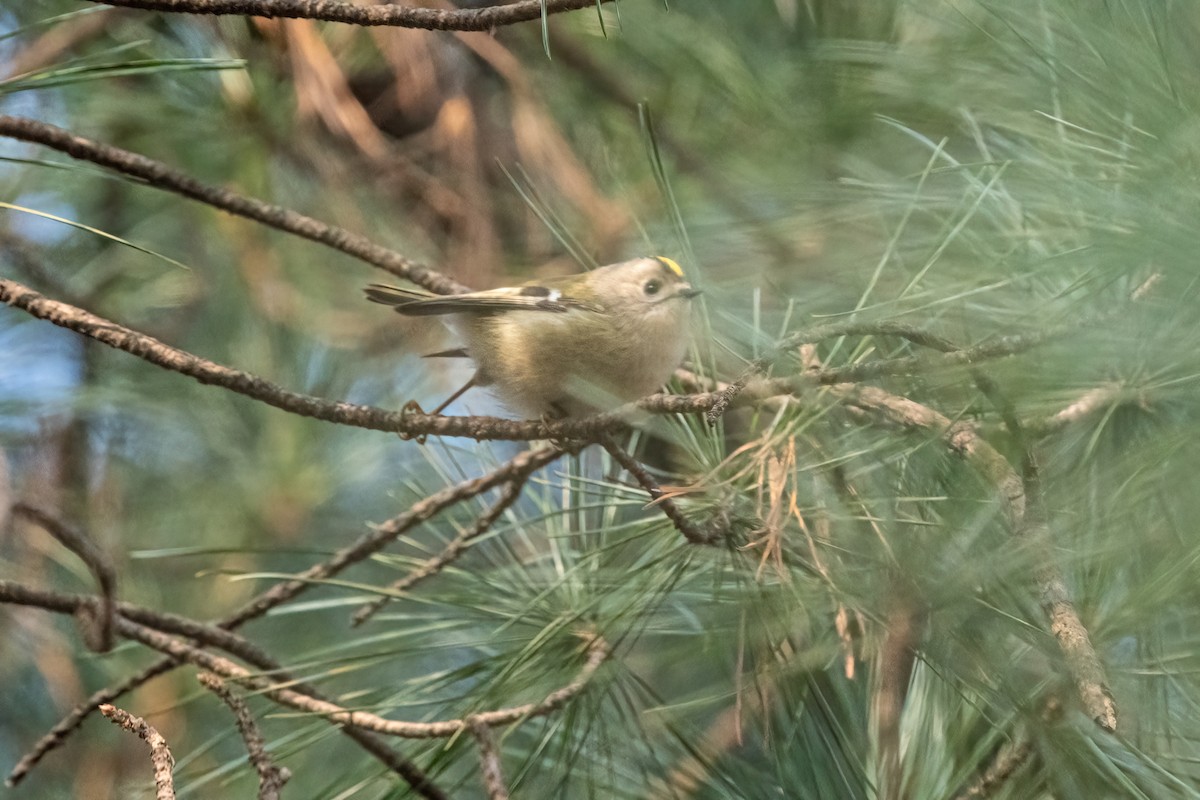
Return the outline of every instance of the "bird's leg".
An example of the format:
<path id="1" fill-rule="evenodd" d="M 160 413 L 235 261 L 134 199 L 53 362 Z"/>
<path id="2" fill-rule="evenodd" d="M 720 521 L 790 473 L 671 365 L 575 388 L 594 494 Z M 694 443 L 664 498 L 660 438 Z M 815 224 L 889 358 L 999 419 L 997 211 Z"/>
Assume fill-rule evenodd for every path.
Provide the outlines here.
<path id="1" fill-rule="evenodd" d="M 434 415 L 438 415 L 453 402 L 468 390 L 477 385 L 477 374 L 471 377 L 465 384 L 444 401 L 434 410 L 429 414 Z"/>

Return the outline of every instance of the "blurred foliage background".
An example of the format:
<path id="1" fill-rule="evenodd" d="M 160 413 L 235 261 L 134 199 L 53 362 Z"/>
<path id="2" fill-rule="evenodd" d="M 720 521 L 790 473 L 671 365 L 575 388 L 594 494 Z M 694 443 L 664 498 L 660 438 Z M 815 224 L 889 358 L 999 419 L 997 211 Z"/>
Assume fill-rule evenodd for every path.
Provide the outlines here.
<path id="1" fill-rule="evenodd" d="M 815 388 L 798 403 L 730 413 L 716 429 L 690 418 L 663 420 L 665 483 L 693 488 L 682 503 L 695 518 L 732 520 L 733 547 L 692 547 L 600 456 L 556 463 L 457 566 L 357 629 L 346 622 L 355 607 L 467 526 L 485 505 L 477 499 L 433 520 L 339 585 L 320 588 L 248 629 L 258 642 L 339 700 L 409 719 L 438 719 L 539 698 L 575 675 L 578 627 L 601 631 L 617 654 L 569 708 L 497 736 L 516 797 L 961 797 L 1010 742 L 1029 748 L 1012 773 L 972 795 L 1006 798 L 1194 797 L 1197 789 L 1200 641 L 1198 444 L 1200 189 L 1200 7 L 1176 1 L 810 0 L 631 0 L 477 35 L 279 20 L 173 15 L 40 0 L 0 8 L 0 113 L 29 115 L 371 237 L 479 289 L 653 252 L 677 257 L 707 293 L 693 369 L 728 381 L 787 332 L 832 320 L 897 321 L 936 331 L 961 345 L 1072 326 L 1039 348 L 979 365 L 1035 442 L 1052 548 L 1104 665 L 1122 718 L 1116 735 L 1102 732 L 1081 712 L 1032 578 L 1045 553 L 1011 537 L 990 486 L 930 434 L 861 425 Z M 482 472 L 518 447 L 458 440 L 416 442 L 302 419 L 150 366 L 8 309 L 0 314 L 0 433 L 8 496 L 37 499 L 83 525 L 119 562 L 123 598 L 204 619 L 219 617 L 281 573 L 297 571 L 446 483 Z M 364 304 L 360 287 L 381 276 L 348 257 L 31 146 L 0 140 L 0 267 L 5 275 L 197 354 L 310 394 L 384 406 L 436 402 L 466 376 L 418 357 L 441 346 L 438 333 Z M 136 646 L 89 655 L 69 620 L 28 608 L 0 612 L 0 764 L 9 765 L 76 702 L 148 661 Z M 225 713 L 184 669 L 143 686 L 120 704 L 157 725 L 174 749 L 181 797 L 252 797 L 255 781 Z M 284 797 L 395 798 L 408 789 L 320 722 L 256 700 L 274 755 L 296 774 Z M 12 797 L 150 797 L 150 771 L 139 743 L 95 719 L 11 793 Z M 871 382 L 977 428 L 1019 468 L 1023 450 L 963 365 L 925 368 Z M 91 590 L 83 568 L 37 528 L 12 521 L 0 529 L 0 577 L 77 591 Z M 875 711 L 886 688 L 888 637 L 907 624 L 918 632 L 893 768 Z M 472 746 L 461 741 L 399 742 L 453 797 L 483 796 Z M 833 366 L 920 352 L 895 337 L 840 337 L 809 355 Z M 457 413 L 496 411 L 478 391 L 453 407 Z M 136 244 L 135 249 L 27 210 L 71 220 Z"/>

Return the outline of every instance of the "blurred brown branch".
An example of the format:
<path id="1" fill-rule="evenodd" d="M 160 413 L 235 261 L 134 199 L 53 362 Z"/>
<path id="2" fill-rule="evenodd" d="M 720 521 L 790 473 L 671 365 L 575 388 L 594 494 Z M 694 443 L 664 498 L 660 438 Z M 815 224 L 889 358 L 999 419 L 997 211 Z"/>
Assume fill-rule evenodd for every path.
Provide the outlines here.
<path id="1" fill-rule="evenodd" d="M 561 13 L 596 5 L 597 0 L 527 0 L 477 9 L 445 10 L 394 5 L 363 6 L 331 0 L 88 0 L 112 6 L 178 13 L 315 19 L 364 26 L 393 26 L 437 30 L 486 31 L 502 26 L 540 19 L 545 15 Z"/>
<path id="2" fill-rule="evenodd" d="M 228 212 L 336 249 L 435 292 L 448 294 L 466 291 L 464 287 L 446 277 L 391 250 L 374 244 L 364 237 L 324 223 L 286 208 L 241 195 L 230 190 L 207 185 L 164 164 L 139 154 L 77 136 L 64 129 L 25 117 L 0 115 L 0 135 L 50 147 L 76 159 L 91 162 L 137 179 L 153 187 L 178 194 Z"/>
<path id="3" fill-rule="evenodd" d="M 116 569 L 106 554 L 83 532 L 66 523 L 50 511 L 26 502 L 18 502 L 13 505 L 11 510 L 13 515 L 33 522 L 52 536 L 61 544 L 80 558 L 95 577 L 100 596 L 98 604 L 79 607 L 76 611 L 83 623 L 84 639 L 89 648 L 99 652 L 107 652 L 112 649 L 115 594 L 117 580 Z"/>

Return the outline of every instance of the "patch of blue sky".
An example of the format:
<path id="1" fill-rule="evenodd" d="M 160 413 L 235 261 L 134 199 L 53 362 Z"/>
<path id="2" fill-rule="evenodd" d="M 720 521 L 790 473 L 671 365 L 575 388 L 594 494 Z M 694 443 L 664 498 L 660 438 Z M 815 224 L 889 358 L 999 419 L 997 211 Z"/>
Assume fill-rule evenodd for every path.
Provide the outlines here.
<path id="1" fill-rule="evenodd" d="M 80 379 L 79 349 L 82 343 L 77 335 L 44 322 L 22 318 L 23 312 L 4 308 L 0 312 L 0 424 L 3 428 L 27 431 L 37 426 L 41 418 L 63 412 L 69 408 Z"/>

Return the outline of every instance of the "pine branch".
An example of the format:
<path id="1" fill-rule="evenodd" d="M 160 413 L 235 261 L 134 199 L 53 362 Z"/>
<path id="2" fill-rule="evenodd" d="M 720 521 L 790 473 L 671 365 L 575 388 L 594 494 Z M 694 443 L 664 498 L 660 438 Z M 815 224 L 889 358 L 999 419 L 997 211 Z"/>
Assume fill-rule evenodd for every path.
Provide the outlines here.
<path id="1" fill-rule="evenodd" d="M 490 31 L 498 27 L 540 19 L 549 14 L 557 14 L 596 5 L 597 0 L 527 0 L 475 9 L 456 9 L 450 10 L 392 5 L 364 6 L 330 0 L 88 0 L 110 6 L 175 13 L 311 19 L 365 26 L 390 26 L 431 30 Z"/>

